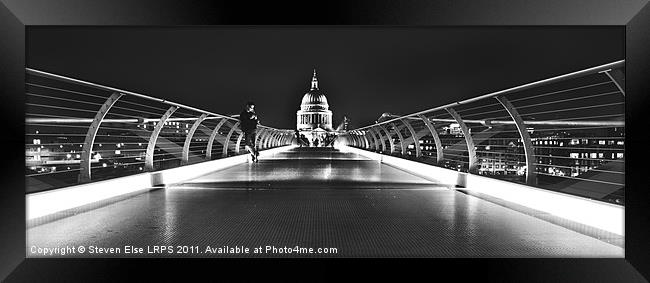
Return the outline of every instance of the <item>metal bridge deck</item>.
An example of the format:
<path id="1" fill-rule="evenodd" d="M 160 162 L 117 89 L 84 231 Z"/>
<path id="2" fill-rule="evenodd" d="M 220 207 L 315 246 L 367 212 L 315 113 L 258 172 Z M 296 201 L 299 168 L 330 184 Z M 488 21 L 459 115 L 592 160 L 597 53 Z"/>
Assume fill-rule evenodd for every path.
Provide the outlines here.
<path id="1" fill-rule="evenodd" d="M 188 256 L 193 257 L 523 257 L 624 257 L 624 249 L 597 239 L 481 199 L 458 192 L 392 167 L 353 154 L 324 149 L 296 149 L 266 158 L 255 164 L 242 164 L 206 175 L 181 184 L 143 194 L 89 211 L 30 228 L 27 234 L 27 256 L 31 246 L 47 247 L 84 246 L 110 247 L 168 245 L 198 246 L 200 253 L 186 254 L 67 254 L 72 257 L 130 257 Z M 319 248 L 337 248 L 337 254 L 253 254 L 253 249 L 260 246 Z M 208 245 L 214 248 L 226 246 L 243 246 L 251 249 L 249 254 L 205 254 L 204 249 Z"/>

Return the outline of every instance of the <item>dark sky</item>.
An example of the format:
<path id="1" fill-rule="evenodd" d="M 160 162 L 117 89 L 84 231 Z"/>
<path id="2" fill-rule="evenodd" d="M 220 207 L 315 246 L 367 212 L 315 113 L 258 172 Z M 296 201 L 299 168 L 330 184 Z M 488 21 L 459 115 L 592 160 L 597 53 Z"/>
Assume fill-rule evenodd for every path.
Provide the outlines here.
<path id="1" fill-rule="evenodd" d="M 238 114 L 247 100 L 255 101 L 263 124 L 280 128 L 294 128 L 301 98 L 309 88 L 313 67 L 317 69 L 320 88 L 326 95 L 333 113 L 335 127 L 346 114 L 355 126 L 364 126 L 374 121 L 384 112 L 406 114 L 565 73 L 624 59 L 624 28 L 618 27 L 309 27 L 179 27 L 169 28 L 145 27 L 29 27 L 27 35 L 27 66 L 33 68 L 149 95 L 223 114 Z"/>

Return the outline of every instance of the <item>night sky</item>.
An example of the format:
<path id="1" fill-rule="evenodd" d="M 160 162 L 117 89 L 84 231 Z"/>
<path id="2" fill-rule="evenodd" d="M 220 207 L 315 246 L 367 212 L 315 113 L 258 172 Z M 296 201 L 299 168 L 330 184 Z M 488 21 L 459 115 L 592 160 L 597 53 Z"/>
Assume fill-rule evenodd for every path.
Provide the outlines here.
<path id="1" fill-rule="evenodd" d="M 27 27 L 27 67 L 141 93 L 227 115 L 238 114 L 248 100 L 254 101 L 263 124 L 279 128 L 294 128 L 301 98 L 309 88 L 313 68 L 317 69 L 320 89 L 326 94 L 336 127 L 344 115 L 349 116 L 353 127 L 364 126 L 374 121 L 384 112 L 407 114 L 538 80 L 624 59 L 624 29 L 619 27 L 345 27 L 166 27 Z"/>

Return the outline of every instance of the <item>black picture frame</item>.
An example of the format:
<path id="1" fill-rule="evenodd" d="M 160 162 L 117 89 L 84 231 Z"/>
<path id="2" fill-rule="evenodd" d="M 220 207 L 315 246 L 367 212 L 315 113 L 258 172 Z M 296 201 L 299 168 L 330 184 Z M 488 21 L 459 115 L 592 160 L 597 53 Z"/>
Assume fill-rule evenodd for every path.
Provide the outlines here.
<path id="1" fill-rule="evenodd" d="M 298 281 L 311 281 L 328 277 L 332 280 L 342 280 L 346 270 L 361 278 L 409 277 L 417 273 L 431 279 L 450 274 L 461 280 L 468 278 L 490 281 L 547 282 L 642 282 L 650 278 L 650 218 L 648 206 L 650 199 L 645 173 L 650 168 L 647 131 L 650 127 L 645 111 L 650 91 L 650 5 L 645 1 L 532 1 L 385 1 L 280 3 L 256 5 L 194 1 L 115 1 L 105 0 L 88 2 L 69 0 L 54 1 L 38 0 L 2 0 L 0 7 L 0 60 L 2 99 L 0 110 L 6 131 L 3 140 L 5 160 L 2 164 L 0 207 L 0 277 L 9 282 L 36 281 L 104 281 L 127 280 L 133 276 L 164 279 L 202 277 L 215 280 L 227 278 L 246 280 L 252 277 Z M 568 25 L 603 25 L 626 26 L 626 148 L 629 152 L 626 162 L 626 238 L 624 259 L 411 259 L 365 259 L 265 260 L 115 259 L 25 259 L 25 204 L 23 168 L 24 102 L 25 30 L 28 25 L 68 25 L 72 26 L 117 25 L 151 26 L 170 25 L 257 25 L 261 24 L 288 25 L 334 25 L 465 26 L 522 25 L 545 26 Z M 243 268 L 239 272 L 230 267 Z M 305 272 L 307 277 L 297 274 Z"/>

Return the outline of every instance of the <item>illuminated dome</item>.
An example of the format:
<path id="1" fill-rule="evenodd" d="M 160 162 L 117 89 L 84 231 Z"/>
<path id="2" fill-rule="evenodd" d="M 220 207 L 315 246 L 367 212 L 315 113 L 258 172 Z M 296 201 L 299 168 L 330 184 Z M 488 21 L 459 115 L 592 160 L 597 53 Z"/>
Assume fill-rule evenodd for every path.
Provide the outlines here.
<path id="1" fill-rule="evenodd" d="M 317 129 L 332 130 L 332 113 L 329 109 L 329 104 L 323 92 L 319 90 L 318 81 L 315 69 L 314 71 L 311 83 L 311 89 L 306 93 L 304 95 L 301 102 L 300 108 L 297 112 L 297 129 L 302 130 L 313 130 Z"/>
<path id="2" fill-rule="evenodd" d="M 312 89 L 303 96 L 301 104 L 301 110 L 316 110 L 318 109 L 327 110 L 329 107 L 327 100 L 325 96 L 322 92 L 317 89 Z"/>

